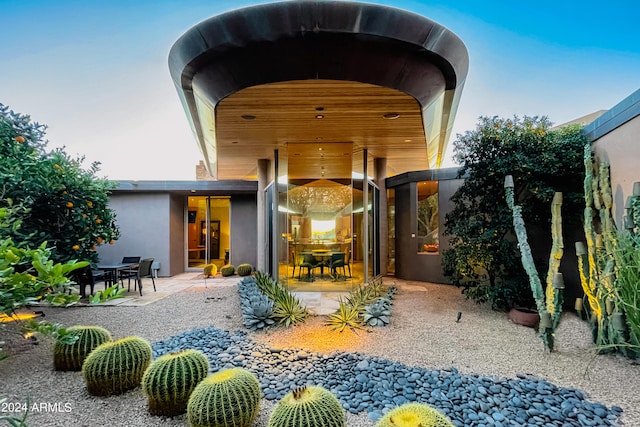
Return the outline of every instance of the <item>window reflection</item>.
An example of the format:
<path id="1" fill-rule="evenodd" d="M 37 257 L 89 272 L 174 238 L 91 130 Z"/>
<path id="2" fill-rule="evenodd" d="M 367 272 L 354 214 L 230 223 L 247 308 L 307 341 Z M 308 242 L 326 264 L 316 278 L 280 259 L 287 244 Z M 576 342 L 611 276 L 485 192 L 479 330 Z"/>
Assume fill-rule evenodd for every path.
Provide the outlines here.
<path id="1" fill-rule="evenodd" d="M 427 181 L 425 182 L 419 182 L 417 186 L 418 198 L 417 208 L 418 236 L 417 240 L 419 252 L 438 252 L 439 248 L 438 211 L 438 181 Z"/>

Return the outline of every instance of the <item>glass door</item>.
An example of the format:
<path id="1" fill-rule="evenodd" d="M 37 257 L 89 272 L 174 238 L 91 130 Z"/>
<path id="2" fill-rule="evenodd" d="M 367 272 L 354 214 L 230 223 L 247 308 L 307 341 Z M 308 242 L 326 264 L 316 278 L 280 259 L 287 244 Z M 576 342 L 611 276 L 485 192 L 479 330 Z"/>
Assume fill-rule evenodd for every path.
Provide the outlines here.
<path id="1" fill-rule="evenodd" d="M 202 268 L 206 265 L 212 263 L 220 267 L 227 262 L 230 248 L 230 197 L 194 196 L 189 196 L 187 205 L 186 244 L 186 263 L 187 269 L 195 269 Z"/>

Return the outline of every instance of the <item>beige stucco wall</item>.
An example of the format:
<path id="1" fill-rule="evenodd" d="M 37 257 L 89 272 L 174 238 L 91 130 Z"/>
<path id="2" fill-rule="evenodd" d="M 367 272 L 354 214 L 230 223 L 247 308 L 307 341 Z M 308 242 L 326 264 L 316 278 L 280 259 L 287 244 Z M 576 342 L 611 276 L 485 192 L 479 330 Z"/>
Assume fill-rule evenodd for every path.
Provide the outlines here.
<path id="1" fill-rule="evenodd" d="M 622 228 L 624 212 L 624 205 L 628 196 L 632 194 L 633 183 L 640 181 L 640 116 L 638 116 L 593 142 L 592 146 L 598 158 L 602 161 L 607 161 L 611 166 L 611 182 L 614 201 L 614 205 L 612 214 L 618 228 Z"/>

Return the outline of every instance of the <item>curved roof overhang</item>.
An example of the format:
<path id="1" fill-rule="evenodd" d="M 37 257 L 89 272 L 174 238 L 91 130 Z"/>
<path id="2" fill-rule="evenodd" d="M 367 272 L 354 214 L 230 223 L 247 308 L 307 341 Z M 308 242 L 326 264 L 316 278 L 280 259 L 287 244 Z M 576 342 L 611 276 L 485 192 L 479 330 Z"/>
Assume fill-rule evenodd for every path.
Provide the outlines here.
<path id="1" fill-rule="evenodd" d="M 465 46 L 457 36 L 442 26 L 424 17 L 398 9 L 377 5 L 351 2 L 306 0 L 272 3 L 235 10 L 203 21 L 186 32 L 172 47 L 169 57 L 170 72 L 212 175 L 217 176 L 216 115 L 215 110 L 220 101 L 250 87 L 279 82 L 296 81 L 350 81 L 393 89 L 408 95 L 416 100 L 422 113 L 423 139 L 428 160 L 424 167 L 439 167 L 451 129 L 456 109 L 468 70 L 468 54 Z"/>

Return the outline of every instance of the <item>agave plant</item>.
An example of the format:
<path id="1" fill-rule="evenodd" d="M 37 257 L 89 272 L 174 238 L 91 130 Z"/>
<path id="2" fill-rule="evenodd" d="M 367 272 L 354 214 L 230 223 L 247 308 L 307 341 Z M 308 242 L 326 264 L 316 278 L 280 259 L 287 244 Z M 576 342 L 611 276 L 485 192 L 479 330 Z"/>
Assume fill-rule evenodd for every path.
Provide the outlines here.
<path id="1" fill-rule="evenodd" d="M 391 312 L 390 307 L 386 301 L 382 297 L 375 302 L 371 304 L 366 306 L 364 311 L 363 318 L 365 324 L 371 326 L 385 326 L 389 324 Z"/>
<path id="2" fill-rule="evenodd" d="M 301 304 L 299 300 L 286 291 L 274 304 L 273 317 L 279 321 L 279 323 L 288 327 L 304 321 L 309 315 L 308 309 Z"/>
<path id="3" fill-rule="evenodd" d="M 262 329 L 272 325 L 276 322 L 273 318 L 273 302 L 267 297 L 263 295 L 259 296 L 252 296 L 249 303 L 243 305 L 242 310 L 244 322 L 244 325 L 253 330 Z"/>
<path id="4" fill-rule="evenodd" d="M 346 327 L 355 328 L 362 328 L 363 326 L 361 314 L 359 308 L 352 305 L 347 301 L 340 299 L 339 308 L 335 313 L 329 314 L 325 325 L 331 326 L 335 330 L 342 332 Z"/>

